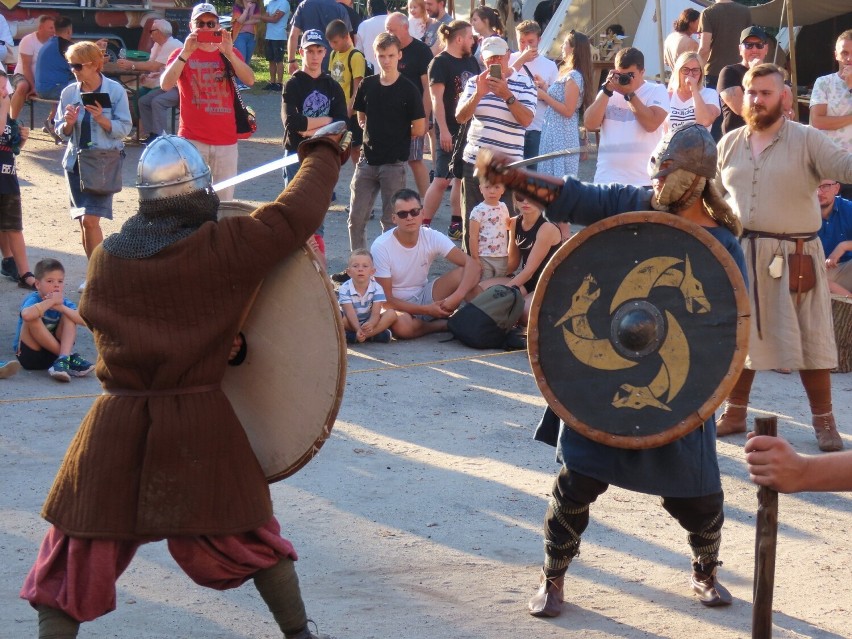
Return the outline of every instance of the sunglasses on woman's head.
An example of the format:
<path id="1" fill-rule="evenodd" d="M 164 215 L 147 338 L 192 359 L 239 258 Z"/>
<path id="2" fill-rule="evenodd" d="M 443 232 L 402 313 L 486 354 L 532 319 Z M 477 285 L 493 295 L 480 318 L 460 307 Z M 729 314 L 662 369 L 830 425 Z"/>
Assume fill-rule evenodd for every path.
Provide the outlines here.
<path id="1" fill-rule="evenodd" d="M 89 64 L 91 63 L 88 62 L 84 63 L 69 63 L 69 68 L 74 71 L 78 71 L 78 72 L 82 70 L 84 66 Z"/>
<path id="2" fill-rule="evenodd" d="M 210 28 L 215 28 L 218 24 L 218 22 L 214 20 L 207 21 L 199 20 L 195 20 L 195 24 L 197 28 L 201 28 L 205 27 Z"/>
<path id="3" fill-rule="evenodd" d="M 401 219 L 405 219 L 410 216 L 413 218 L 418 217 L 422 210 L 422 207 L 418 208 L 414 208 L 409 210 L 395 211 L 395 215 Z"/>

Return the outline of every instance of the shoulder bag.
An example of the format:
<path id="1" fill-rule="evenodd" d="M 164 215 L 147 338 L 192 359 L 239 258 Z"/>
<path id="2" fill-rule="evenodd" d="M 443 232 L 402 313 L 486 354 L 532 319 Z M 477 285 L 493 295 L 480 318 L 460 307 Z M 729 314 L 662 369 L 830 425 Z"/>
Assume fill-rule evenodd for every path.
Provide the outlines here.
<path id="1" fill-rule="evenodd" d="M 255 113 L 253 109 L 245 104 L 240 91 L 237 85 L 236 77 L 231 63 L 224 55 L 220 53 L 224 64 L 226 68 L 226 73 L 232 85 L 234 96 L 233 104 L 236 123 L 237 139 L 248 139 L 257 129 L 257 125 Z"/>
<path id="2" fill-rule="evenodd" d="M 95 195 L 106 195 L 118 193 L 122 188 L 122 170 L 125 153 L 122 149 L 108 149 L 88 148 L 77 150 L 77 163 L 80 180 L 80 187 L 82 192 Z"/>

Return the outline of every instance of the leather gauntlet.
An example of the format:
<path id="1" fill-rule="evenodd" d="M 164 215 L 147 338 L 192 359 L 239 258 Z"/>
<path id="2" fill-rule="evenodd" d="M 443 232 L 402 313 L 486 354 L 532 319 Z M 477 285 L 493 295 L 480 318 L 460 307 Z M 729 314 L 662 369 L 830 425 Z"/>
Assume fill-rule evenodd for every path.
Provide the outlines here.
<path id="1" fill-rule="evenodd" d="M 489 182 L 504 184 L 506 188 L 523 195 L 545 206 L 552 204 L 558 197 L 564 187 L 564 183 L 561 179 L 519 168 L 510 168 L 509 158 L 502 154 L 486 149 L 480 149 L 477 157 L 476 166 L 477 175 L 484 176 Z"/>
<path id="2" fill-rule="evenodd" d="M 323 146 L 327 145 L 331 146 L 339 153 L 341 166 L 345 164 L 350 155 L 351 136 L 351 132 L 348 131 L 346 123 L 341 121 L 336 121 L 320 128 L 309 138 L 301 142 L 296 150 L 300 161 L 304 161 L 305 157 L 310 153 L 313 148 L 319 145 Z"/>

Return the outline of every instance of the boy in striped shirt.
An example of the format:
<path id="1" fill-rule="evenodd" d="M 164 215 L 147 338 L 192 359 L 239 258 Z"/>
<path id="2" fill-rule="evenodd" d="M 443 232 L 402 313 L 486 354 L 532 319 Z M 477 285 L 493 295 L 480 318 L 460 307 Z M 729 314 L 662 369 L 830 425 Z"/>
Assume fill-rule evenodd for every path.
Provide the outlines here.
<path id="1" fill-rule="evenodd" d="M 391 339 L 390 327 L 397 317 L 395 312 L 384 312 L 383 307 L 386 297 L 383 289 L 373 277 L 376 271 L 371 254 L 367 249 L 355 249 L 349 257 L 347 272 L 351 278 L 340 286 L 338 293 L 339 305 L 343 319 L 347 343 L 352 343 L 368 341 L 386 343 Z"/>

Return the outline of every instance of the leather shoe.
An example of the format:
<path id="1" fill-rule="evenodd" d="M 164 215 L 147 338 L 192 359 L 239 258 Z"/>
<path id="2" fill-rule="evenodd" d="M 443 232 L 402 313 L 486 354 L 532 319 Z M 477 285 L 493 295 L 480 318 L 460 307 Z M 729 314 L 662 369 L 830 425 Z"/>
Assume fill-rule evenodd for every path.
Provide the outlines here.
<path id="1" fill-rule="evenodd" d="M 834 452 L 842 450 L 844 447 L 843 441 L 838 432 L 836 426 L 835 419 L 832 413 L 822 415 L 813 415 L 812 422 L 819 448 L 822 452 Z"/>
<path id="2" fill-rule="evenodd" d="M 553 578 L 547 578 L 542 572 L 541 579 L 541 585 L 538 591 L 530 600 L 528 605 L 530 614 L 537 617 L 557 617 L 561 612 L 563 597 L 564 576 Z"/>
<path id="3" fill-rule="evenodd" d="M 700 602 L 707 607 L 712 607 L 730 605 L 732 602 L 732 597 L 730 593 L 716 578 L 716 570 L 715 567 L 709 575 L 701 571 L 694 569 L 691 579 L 692 590 L 697 594 Z"/>
<path id="4" fill-rule="evenodd" d="M 744 407 L 734 406 L 728 403 L 723 413 L 716 422 L 716 434 L 717 438 L 746 432 L 747 426 L 747 409 Z"/>

